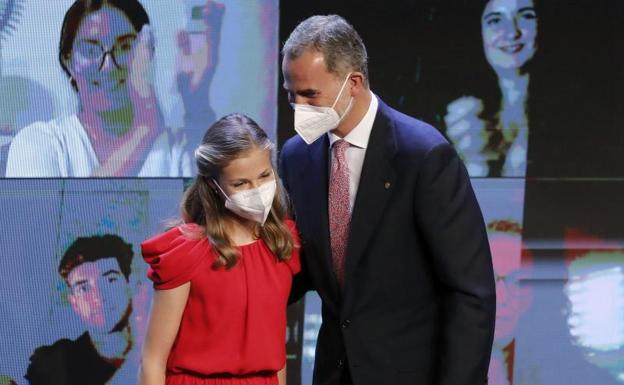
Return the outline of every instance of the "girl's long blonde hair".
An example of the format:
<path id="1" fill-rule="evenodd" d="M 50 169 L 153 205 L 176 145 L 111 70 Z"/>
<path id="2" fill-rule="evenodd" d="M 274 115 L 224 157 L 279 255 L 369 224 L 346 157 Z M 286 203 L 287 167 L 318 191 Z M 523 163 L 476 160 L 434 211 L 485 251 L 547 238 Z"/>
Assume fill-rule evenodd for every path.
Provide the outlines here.
<path id="1" fill-rule="evenodd" d="M 198 175 L 183 196 L 181 208 L 185 222 L 192 222 L 201 226 L 218 256 L 213 267 L 231 268 L 238 262 L 239 254 L 226 233 L 225 218 L 228 214 L 223 197 L 214 189 L 212 180 L 217 179 L 225 166 L 245 152 L 255 148 L 267 150 L 273 155 L 274 146 L 265 132 L 250 117 L 236 113 L 225 116 L 216 122 L 208 129 L 195 153 Z M 277 258 L 282 261 L 290 258 L 294 247 L 292 234 L 284 222 L 287 209 L 286 194 L 277 174 L 275 173 L 277 188 L 271 211 L 264 225 L 258 227 L 258 236 L 262 239 Z"/>

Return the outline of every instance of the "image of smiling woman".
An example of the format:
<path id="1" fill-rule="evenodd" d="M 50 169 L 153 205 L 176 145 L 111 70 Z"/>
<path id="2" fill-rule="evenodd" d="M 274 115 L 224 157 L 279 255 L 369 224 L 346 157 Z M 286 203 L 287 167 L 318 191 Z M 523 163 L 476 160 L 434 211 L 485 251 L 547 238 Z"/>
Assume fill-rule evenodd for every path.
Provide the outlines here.
<path id="1" fill-rule="evenodd" d="M 538 14 L 534 0 L 491 0 L 480 2 L 480 35 L 485 62 L 489 69 L 483 77 L 477 75 L 478 90 L 465 89 L 464 95 L 448 104 L 444 121 L 447 135 L 463 158 L 471 176 L 524 176 L 526 172 L 529 127 L 528 104 L 532 63 L 538 51 Z"/>
<path id="2" fill-rule="evenodd" d="M 154 45 L 148 16 L 142 5 L 137 0 L 76 0 L 66 13 L 62 27 L 59 48 L 59 63 L 78 94 L 79 110 L 77 114 L 45 122 L 34 123 L 20 131 L 13 141 L 8 156 L 6 177 L 84 177 L 135 176 L 144 177 L 177 176 L 187 174 L 182 147 L 173 144 L 173 137 L 163 124 L 163 119 L 150 78 Z"/>

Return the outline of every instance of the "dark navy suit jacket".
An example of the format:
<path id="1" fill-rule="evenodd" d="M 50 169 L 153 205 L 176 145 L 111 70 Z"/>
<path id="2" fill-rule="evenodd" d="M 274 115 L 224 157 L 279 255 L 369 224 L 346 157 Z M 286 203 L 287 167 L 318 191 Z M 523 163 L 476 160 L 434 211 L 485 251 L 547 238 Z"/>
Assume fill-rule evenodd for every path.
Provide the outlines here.
<path id="1" fill-rule="evenodd" d="M 318 338 L 314 375 L 314 385 L 338 384 L 343 366 L 348 365 L 354 385 L 470 385 L 485 384 L 493 337 L 495 314 L 495 285 L 489 247 L 482 216 L 464 166 L 452 147 L 435 128 L 390 108 L 380 100 L 366 153 L 353 211 L 346 258 L 345 286 L 341 291 L 333 272 L 329 245 L 328 198 L 329 147 L 327 134 L 308 146 L 297 136 L 285 142 L 280 158 L 281 177 L 290 196 L 302 241 L 302 273 L 295 278 L 291 299 L 297 299 L 307 290 L 316 290 L 321 297 L 323 321 Z"/>

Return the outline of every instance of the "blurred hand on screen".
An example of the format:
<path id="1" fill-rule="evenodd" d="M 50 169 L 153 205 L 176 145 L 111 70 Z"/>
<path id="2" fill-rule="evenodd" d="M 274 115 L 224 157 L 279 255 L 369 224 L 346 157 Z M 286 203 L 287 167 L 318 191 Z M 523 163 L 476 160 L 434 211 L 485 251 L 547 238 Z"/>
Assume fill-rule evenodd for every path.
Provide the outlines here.
<path id="1" fill-rule="evenodd" d="M 97 177 L 122 176 L 135 175 L 143 164 L 145 153 L 149 151 L 148 144 L 151 143 L 150 138 L 152 130 L 147 125 L 141 125 L 136 127 L 130 132 L 125 137 L 107 159 L 103 162 L 101 166 L 94 171 L 93 176 Z"/>
<path id="2" fill-rule="evenodd" d="M 178 52 L 176 67 L 177 88 L 182 100 L 184 113 L 184 130 L 174 130 L 174 142 L 188 154 L 192 154 L 196 145 L 200 142 L 205 129 L 215 121 L 215 113 L 211 105 L 210 90 L 218 61 L 222 24 L 225 11 L 224 4 L 210 0 L 203 2 L 198 2 L 190 11 L 190 17 L 186 30 L 179 31 L 177 36 Z"/>
<path id="3" fill-rule="evenodd" d="M 153 86 L 152 73 L 153 68 L 152 63 L 154 44 L 153 34 L 149 25 L 145 25 L 141 30 L 134 44 L 129 63 L 129 91 L 132 108 L 132 129 L 119 139 L 99 168 L 94 171 L 93 175 L 101 177 L 110 176 L 121 176 L 136 175 L 142 166 L 144 161 L 161 129 L 161 117 L 158 103 Z"/>
<path id="4" fill-rule="evenodd" d="M 447 107 L 447 113 L 444 118 L 447 129 L 446 131 L 447 135 L 464 161 L 471 176 L 487 176 L 488 172 L 488 168 L 487 164 L 488 156 L 484 153 L 484 149 L 488 141 L 488 137 L 486 129 L 488 123 L 479 117 L 483 110 L 483 102 L 478 98 L 471 96 L 465 96 L 452 101 Z"/>
<path id="5" fill-rule="evenodd" d="M 225 8 L 224 4 L 209 0 L 202 9 L 201 28 L 192 32 L 185 30 L 179 32 L 177 37 L 179 50 L 177 61 L 177 75 L 178 87 L 184 101 L 186 108 L 196 100 L 191 99 L 198 95 L 204 97 L 203 102 L 206 103 L 210 85 L 213 77 L 218 59 L 221 29 Z"/>
<path id="6" fill-rule="evenodd" d="M 159 125 L 160 125 L 158 103 L 154 89 L 153 82 L 153 67 L 152 62 L 154 46 L 154 39 L 150 25 L 145 25 L 141 30 L 135 43 L 130 61 L 129 75 L 130 81 L 130 95 L 133 106 L 134 122 L 134 127 L 145 125 L 153 132 L 154 136 Z"/>

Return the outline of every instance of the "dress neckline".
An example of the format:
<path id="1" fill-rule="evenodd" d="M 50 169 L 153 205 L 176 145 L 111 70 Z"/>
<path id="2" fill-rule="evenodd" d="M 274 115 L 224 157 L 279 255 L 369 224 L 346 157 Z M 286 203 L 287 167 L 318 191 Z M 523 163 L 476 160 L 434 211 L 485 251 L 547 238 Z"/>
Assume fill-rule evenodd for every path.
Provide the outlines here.
<path id="1" fill-rule="evenodd" d="M 234 245 L 234 247 L 238 249 L 242 249 L 250 247 L 257 244 L 263 240 L 260 238 L 257 239 L 251 242 L 239 245 Z"/>

